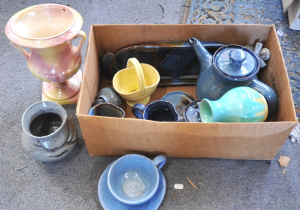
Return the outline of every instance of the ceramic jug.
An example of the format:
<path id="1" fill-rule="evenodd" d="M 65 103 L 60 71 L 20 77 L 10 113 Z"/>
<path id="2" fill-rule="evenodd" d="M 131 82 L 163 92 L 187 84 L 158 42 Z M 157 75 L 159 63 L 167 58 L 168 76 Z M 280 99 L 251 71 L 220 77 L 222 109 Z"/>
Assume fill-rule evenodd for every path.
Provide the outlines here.
<path id="1" fill-rule="evenodd" d="M 242 46 L 236 45 L 230 45 L 219 48 L 212 56 L 198 39 L 191 37 L 189 41 L 196 53 L 200 63 L 200 71 L 196 86 L 196 94 L 198 99 L 202 99 L 206 98 L 210 100 L 217 100 L 228 91 L 233 88 L 241 86 L 248 86 L 253 88 L 262 94 L 265 98 L 268 104 L 269 112 L 270 117 L 276 110 L 278 106 L 278 101 L 276 93 L 273 89 L 257 79 L 257 73 L 259 72 L 260 66 L 259 60 L 254 52 Z"/>
<path id="2" fill-rule="evenodd" d="M 200 113 L 201 121 L 205 123 L 208 122 L 263 122 L 267 118 L 268 110 L 268 106 L 266 101 L 264 97 L 257 91 L 252 88 L 248 87 L 238 87 L 230 90 L 223 95 L 220 99 L 213 101 L 207 99 L 203 99 L 200 104 Z"/>
<path id="3" fill-rule="evenodd" d="M 77 131 L 75 125 L 71 119 L 67 117 L 67 114 L 63 107 L 57 103 L 49 101 L 42 101 L 34 104 L 27 108 L 23 114 L 22 119 L 22 145 L 25 151 L 32 157 L 38 160 L 45 162 L 51 162 L 59 160 L 63 158 L 72 151 L 77 141 Z"/>
<path id="4" fill-rule="evenodd" d="M 81 72 L 78 72 L 81 62 L 81 49 L 85 41 L 86 37 L 85 33 L 79 29 L 81 29 L 83 22 L 81 15 L 75 10 L 69 7 L 63 5 L 50 3 L 31 6 L 20 11 L 10 18 L 5 29 L 5 33 L 13 45 L 22 52 L 26 59 L 27 64 L 32 74 L 39 79 L 43 81 L 43 97 L 48 100 L 55 101 L 61 104 L 75 103 L 77 99 L 81 83 Z M 72 46 L 72 40 L 81 37 L 78 46 Z"/>

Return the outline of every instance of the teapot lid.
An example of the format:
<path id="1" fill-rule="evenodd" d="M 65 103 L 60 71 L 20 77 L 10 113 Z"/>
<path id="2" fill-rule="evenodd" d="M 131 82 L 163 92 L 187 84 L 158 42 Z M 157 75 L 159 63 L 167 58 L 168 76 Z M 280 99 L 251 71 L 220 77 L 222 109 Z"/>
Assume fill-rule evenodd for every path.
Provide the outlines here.
<path id="1" fill-rule="evenodd" d="M 257 57 L 254 52 L 242 46 L 236 45 L 228 45 L 230 46 L 225 46 L 216 51 L 213 58 L 213 62 L 216 69 L 224 76 L 229 77 L 232 79 L 247 78 L 256 75 L 259 69 L 259 61 Z"/>

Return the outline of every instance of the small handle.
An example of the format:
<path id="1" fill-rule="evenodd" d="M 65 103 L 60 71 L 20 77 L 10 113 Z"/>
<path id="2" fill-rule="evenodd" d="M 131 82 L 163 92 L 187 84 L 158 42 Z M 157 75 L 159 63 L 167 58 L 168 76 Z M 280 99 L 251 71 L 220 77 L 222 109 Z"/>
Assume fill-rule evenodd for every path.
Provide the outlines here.
<path id="1" fill-rule="evenodd" d="M 277 95 L 273 89 L 267 85 L 257 79 L 257 77 L 255 77 L 248 85 L 248 86 L 253 88 L 263 95 L 265 98 L 267 102 L 268 106 L 268 115 L 269 117 L 272 116 L 277 109 L 278 107 L 278 99 Z"/>
<path id="2" fill-rule="evenodd" d="M 86 35 L 84 31 L 79 31 L 77 35 L 72 39 L 75 39 L 79 37 L 79 36 L 82 37 L 82 38 L 79 43 L 77 48 L 79 53 L 80 51 L 81 53 L 81 49 L 86 39 Z"/>
<path id="3" fill-rule="evenodd" d="M 153 162 L 159 170 L 163 167 L 166 161 L 166 157 L 164 155 L 160 155 L 156 157 L 155 157 L 153 161 Z"/>
<path id="4" fill-rule="evenodd" d="M 138 103 L 136 104 L 132 107 L 132 111 L 136 118 L 141 119 L 143 119 L 143 114 L 141 113 L 143 113 L 145 109 L 145 105 L 143 104 Z"/>
<path id="5" fill-rule="evenodd" d="M 22 52 L 28 62 L 30 56 L 28 52 L 22 47 L 12 42 L 11 42 L 16 48 Z"/>
<path id="6" fill-rule="evenodd" d="M 142 68 L 139 62 L 136 58 L 130 58 L 129 60 L 128 58 L 127 67 L 125 68 L 129 68 L 133 66 L 134 66 L 135 69 L 137 74 L 138 80 L 139 85 L 140 95 L 144 95 L 145 93 L 145 80 Z"/>

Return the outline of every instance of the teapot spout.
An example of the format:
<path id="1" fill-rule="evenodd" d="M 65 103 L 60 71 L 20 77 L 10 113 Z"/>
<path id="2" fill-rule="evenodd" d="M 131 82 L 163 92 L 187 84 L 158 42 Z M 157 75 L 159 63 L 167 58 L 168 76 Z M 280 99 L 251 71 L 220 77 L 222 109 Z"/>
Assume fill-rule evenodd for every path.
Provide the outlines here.
<path id="1" fill-rule="evenodd" d="M 201 71 L 205 71 L 209 69 L 212 65 L 212 56 L 202 44 L 199 40 L 193 37 L 188 40 L 189 44 L 190 43 L 194 50 L 198 58 L 199 62 L 201 66 Z"/>

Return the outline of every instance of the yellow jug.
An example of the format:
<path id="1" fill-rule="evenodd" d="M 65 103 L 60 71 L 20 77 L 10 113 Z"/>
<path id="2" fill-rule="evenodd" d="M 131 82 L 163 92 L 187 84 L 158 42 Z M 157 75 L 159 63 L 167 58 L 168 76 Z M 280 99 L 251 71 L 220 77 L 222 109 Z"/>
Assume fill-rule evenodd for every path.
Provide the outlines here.
<path id="1" fill-rule="evenodd" d="M 127 104 L 132 107 L 134 104 L 139 103 L 146 104 L 150 101 L 150 96 L 155 90 L 160 80 L 160 76 L 157 70 L 152 66 L 148 64 L 142 63 L 140 64 L 136 58 L 130 58 L 127 62 L 127 67 L 119 71 L 114 75 L 113 80 L 113 85 L 114 89 L 118 92 L 121 97 L 125 99 Z"/>

